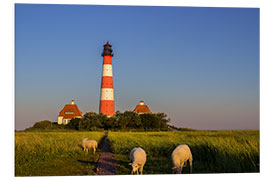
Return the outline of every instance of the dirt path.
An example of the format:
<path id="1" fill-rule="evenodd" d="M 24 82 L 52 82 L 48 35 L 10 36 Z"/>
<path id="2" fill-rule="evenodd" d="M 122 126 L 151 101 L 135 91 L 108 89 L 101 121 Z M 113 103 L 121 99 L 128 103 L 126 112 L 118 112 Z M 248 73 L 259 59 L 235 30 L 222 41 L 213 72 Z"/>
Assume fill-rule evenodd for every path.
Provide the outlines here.
<path id="1" fill-rule="evenodd" d="M 112 151 L 111 153 L 109 147 L 109 142 L 107 138 L 107 136 L 105 136 L 104 143 L 102 148 L 102 152 L 99 158 L 97 167 L 96 171 L 97 175 L 114 175 L 116 174 L 116 170 L 115 161 Z"/>

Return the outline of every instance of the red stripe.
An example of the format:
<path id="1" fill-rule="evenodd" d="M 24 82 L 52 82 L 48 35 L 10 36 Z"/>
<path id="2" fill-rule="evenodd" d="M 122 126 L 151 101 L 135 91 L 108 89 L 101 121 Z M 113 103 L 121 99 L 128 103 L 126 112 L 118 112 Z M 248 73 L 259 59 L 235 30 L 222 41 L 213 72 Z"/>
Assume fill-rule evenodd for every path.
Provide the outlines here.
<path id="1" fill-rule="evenodd" d="M 113 116 L 115 112 L 114 111 L 114 100 L 101 100 L 100 103 L 100 110 L 99 112 L 109 116 Z"/>
<path id="2" fill-rule="evenodd" d="M 103 60 L 103 64 L 112 64 L 112 56 L 110 55 L 104 55 Z"/>
<path id="3" fill-rule="evenodd" d="M 102 79 L 102 86 L 100 87 L 105 88 L 113 88 L 113 77 L 107 76 L 103 76 Z"/>

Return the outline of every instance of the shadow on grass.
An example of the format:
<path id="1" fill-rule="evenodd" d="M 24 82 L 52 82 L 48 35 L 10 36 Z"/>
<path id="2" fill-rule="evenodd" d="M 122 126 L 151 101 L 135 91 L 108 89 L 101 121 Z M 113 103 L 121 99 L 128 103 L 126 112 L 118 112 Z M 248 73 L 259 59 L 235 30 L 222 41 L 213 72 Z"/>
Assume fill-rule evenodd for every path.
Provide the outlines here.
<path id="1" fill-rule="evenodd" d="M 81 160 L 77 160 L 78 162 L 82 164 L 82 166 L 88 167 L 92 167 L 93 168 L 89 169 L 89 171 L 84 173 L 84 174 L 81 175 L 90 175 L 94 173 L 95 175 L 96 171 L 97 162 L 91 161 Z"/>

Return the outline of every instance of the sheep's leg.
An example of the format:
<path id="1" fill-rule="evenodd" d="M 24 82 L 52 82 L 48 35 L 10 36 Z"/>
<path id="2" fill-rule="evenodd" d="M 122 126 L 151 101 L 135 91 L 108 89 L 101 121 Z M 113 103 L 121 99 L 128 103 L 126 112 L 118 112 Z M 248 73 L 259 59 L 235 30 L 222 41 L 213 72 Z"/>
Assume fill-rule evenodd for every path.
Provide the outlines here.
<path id="1" fill-rule="evenodd" d="M 193 158 L 191 153 L 190 152 L 189 158 L 190 172 L 191 174 L 192 172 L 192 164 Z"/>
<path id="2" fill-rule="evenodd" d="M 96 150 L 94 146 L 93 151 L 93 153 L 94 155 Z"/>
<path id="3" fill-rule="evenodd" d="M 86 151 L 88 155 L 88 148 L 86 148 Z"/>
<path id="4" fill-rule="evenodd" d="M 139 175 L 138 168 L 137 170 L 137 175 Z"/>
<path id="5" fill-rule="evenodd" d="M 179 175 L 180 174 L 182 173 L 183 165 L 184 164 L 180 165 Z"/>
<path id="6" fill-rule="evenodd" d="M 140 173 L 142 176 L 143 172 L 142 174 L 143 168 L 144 165 L 141 165 L 140 168 Z"/>
<path id="7" fill-rule="evenodd" d="M 192 173 L 192 160 L 189 160 L 190 168 L 190 173 Z"/>
<path id="8" fill-rule="evenodd" d="M 133 174 L 133 169 L 131 172 L 132 176 Z"/>

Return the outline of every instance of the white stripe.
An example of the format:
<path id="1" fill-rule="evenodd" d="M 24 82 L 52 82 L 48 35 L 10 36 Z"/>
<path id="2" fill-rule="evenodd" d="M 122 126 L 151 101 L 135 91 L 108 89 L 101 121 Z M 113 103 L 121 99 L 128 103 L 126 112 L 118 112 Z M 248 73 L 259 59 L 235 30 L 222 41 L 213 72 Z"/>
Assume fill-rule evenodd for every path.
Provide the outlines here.
<path id="1" fill-rule="evenodd" d="M 102 88 L 101 91 L 101 100 L 114 100 L 114 92 L 113 88 Z"/>
<path id="2" fill-rule="evenodd" d="M 108 64 L 104 64 L 103 67 L 103 76 L 113 76 L 112 71 L 112 65 Z"/>

